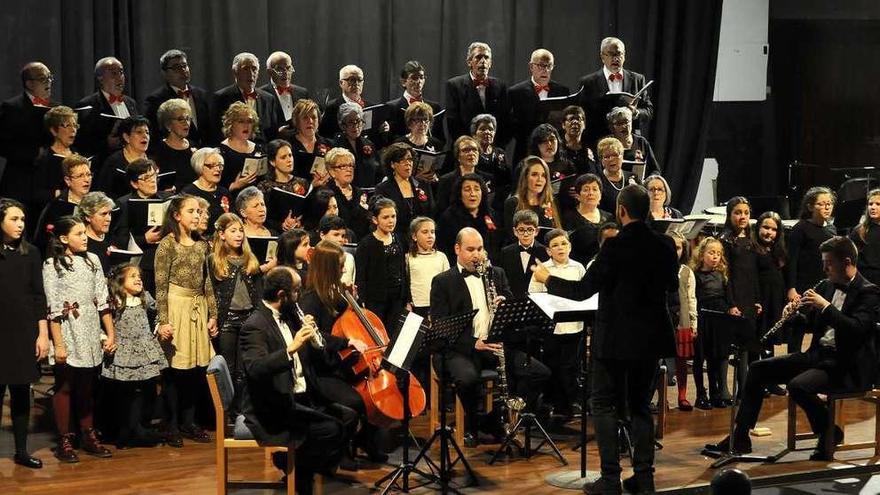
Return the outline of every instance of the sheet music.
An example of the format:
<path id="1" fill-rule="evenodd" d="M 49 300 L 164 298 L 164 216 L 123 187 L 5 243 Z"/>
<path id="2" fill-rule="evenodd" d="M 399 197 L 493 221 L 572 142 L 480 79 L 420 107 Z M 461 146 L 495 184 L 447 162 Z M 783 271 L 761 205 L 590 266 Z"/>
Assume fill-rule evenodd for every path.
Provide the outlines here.
<path id="1" fill-rule="evenodd" d="M 389 355 L 386 359 L 392 364 L 403 369 L 404 362 L 411 349 L 424 318 L 411 311 L 407 316 L 395 343 Z"/>
<path id="2" fill-rule="evenodd" d="M 550 319 L 554 319 L 556 312 L 585 312 L 598 310 L 598 292 L 589 298 L 582 301 L 577 301 L 545 293 L 533 293 L 528 296 Z"/>

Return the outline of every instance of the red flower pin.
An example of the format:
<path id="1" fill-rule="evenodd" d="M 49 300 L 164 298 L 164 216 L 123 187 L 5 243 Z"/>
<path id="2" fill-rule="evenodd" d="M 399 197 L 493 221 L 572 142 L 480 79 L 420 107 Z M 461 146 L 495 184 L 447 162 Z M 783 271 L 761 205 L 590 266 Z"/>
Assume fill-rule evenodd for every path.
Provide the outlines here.
<path id="1" fill-rule="evenodd" d="M 419 201 L 421 202 L 425 202 L 429 199 L 428 198 L 426 194 L 421 188 L 417 188 L 416 190 L 418 195 Z"/>
<path id="2" fill-rule="evenodd" d="M 305 194 L 305 188 L 301 183 L 297 182 L 294 186 L 294 194 L 301 195 Z"/>
<path id="3" fill-rule="evenodd" d="M 323 156 L 329 149 L 329 147 L 325 144 L 321 143 L 323 144 L 319 144 L 318 148 L 321 155 Z"/>
<path id="4" fill-rule="evenodd" d="M 221 208 L 223 209 L 225 213 L 229 213 L 229 198 L 226 196 L 222 196 L 220 200 Z"/>
<path id="5" fill-rule="evenodd" d="M 544 206 L 544 216 L 549 219 L 553 219 L 554 218 L 552 206 L 548 204 Z"/>
<path id="6" fill-rule="evenodd" d="M 493 232 L 497 228 L 494 222 L 488 214 L 484 216 L 484 221 L 488 230 Z"/>
<path id="7" fill-rule="evenodd" d="M 369 145 L 366 145 L 362 147 L 362 152 L 363 154 L 368 156 L 373 154 L 373 147 Z"/>
<path id="8" fill-rule="evenodd" d="M 635 155 L 635 159 L 639 161 L 642 161 L 643 159 L 643 154 L 641 150 L 636 150 Z"/>
<path id="9" fill-rule="evenodd" d="M 70 303 L 66 300 L 63 304 L 62 315 L 63 318 L 68 319 L 70 314 L 75 319 L 79 318 L 79 312 L 78 310 L 79 306 L 78 302 Z"/>

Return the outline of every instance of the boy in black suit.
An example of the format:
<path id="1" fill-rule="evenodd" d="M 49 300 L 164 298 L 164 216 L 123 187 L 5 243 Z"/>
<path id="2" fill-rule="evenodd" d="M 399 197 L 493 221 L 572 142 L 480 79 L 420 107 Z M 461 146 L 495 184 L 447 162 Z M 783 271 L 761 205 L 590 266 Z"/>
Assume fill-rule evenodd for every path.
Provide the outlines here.
<path id="1" fill-rule="evenodd" d="M 520 210 L 513 215 L 513 232 L 517 242 L 504 247 L 500 255 L 499 265 L 504 271 L 510 283 L 511 291 L 514 297 L 521 298 L 528 296 L 528 287 L 532 275 L 530 267 L 549 259 L 546 247 L 535 239 L 539 232 L 537 215 L 532 210 Z"/>

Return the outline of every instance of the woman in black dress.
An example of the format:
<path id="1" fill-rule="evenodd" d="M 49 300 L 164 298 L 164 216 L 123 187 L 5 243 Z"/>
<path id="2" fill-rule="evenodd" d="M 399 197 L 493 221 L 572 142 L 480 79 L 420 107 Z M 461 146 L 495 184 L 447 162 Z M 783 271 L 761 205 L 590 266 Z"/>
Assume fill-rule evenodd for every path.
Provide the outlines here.
<path id="1" fill-rule="evenodd" d="M 332 147 L 339 147 L 349 150 L 355 157 L 354 184 L 360 187 L 374 187 L 384 174 L 381 173 L 377 158 L 378 154 L 378 147 L 363 133 L 365 122 L 362 108 L 357 103 L 343 103 L 340 107 L 337 115 L 339 127 L 343 130 L 335 136 Z"/>
<path id="2" fill-rule="evenodd" d="M 632 111 L 627 107 L 615 107 L 606 116 L 608 124 L 613 136 L 620 140 L 624 147 L 624 152 L 623 156 L 624 160 L 636 162 L 643 162 L 645 165 L 645 175 L 662 173 L 661 168 L 655 156 L 652 148 L 649 142 L 642 135 L 634 135 L 632 132 Z"/>
<path id="3" fill-rule="evenodd" d="M 105 277 L 110 271 L 111 266 L 110 249 L 113 245 L 113 238 L 109 234 L 112 217 L 112 211 L 115 207 L 115 203 L 105 193 L 98 191 L 94 191 L 85 195 L 77 206 L 74 215 L 85 224 L 88 238 L 87 250 L 97 256 L 100 261 Z M 123 250 L 128 246 L 122 246 Z"/>
<path id="4" fill-rule="evenodd" d="M 596 161 L 594 153 L 590 146 L 596 143 L 582 143 L 582 136 L 586 126 L 586 116 L 583 109 L 579 106 L 575 105 L 567 106 L 563 111 L 563 133 L 561 145 L 562 149 L 566 156 L 574 165 L 578 173 L 591 173 L 598 174 L 600 171 Z"/>
<path id="5" fill-rule="evenodd" d="M 624 186 L 637 182 L 632 173 L 622 169 L 624 154 L 624 147 L 618 139 L 613 137 L 607 137 L 600 140 L 597 145 L 597 150 L 603 170 L 599 176 L 602 180 L 602 200 L 599 207 L 606 211 L 616 211 L 616 204 L 617 196 Z"/>
<path id="6" fill-rule="evenodd" d="M 602 197 L 601 180 L 596 174 L 589 173 L 579 176 L 575 182 L 575 187 L 578 205 L 576 209 L 562 212 L 562 227 L 566 230 L 571 232 L 570 237 L 572 247 L 571 258 L 584 264 L 588 263 L 599 250 L 599 230 L 602 225 L 614 221 L 614 215 L 598 208 Z"/>
<path id="7" fill-rule="evenodd" d="M 59 196 L 64 186 L 64 176 L 61 165 L 63 160 L 74 153 L 72 149 L 79 126 L 76 113 L 70 107 L 62 106 L 57 106 L 47 110 L 44 120 L 46 126 L 53 137 L 53 143 L 48 147 L 42 148 L 34 162 L 34 184 L 35 188 L 34 197 L 35 206 L 42 208 L 49 202 Z M 29 212 L 34 220 L 38 214 L 39 210 Z"/>
<path id="8" fill-rule="evenodd" d="M 403 143 L 393 143 L 383 150 L 383 166 L 388 174 L 387 179 L 376 186 L 375 195 L 389 198 L 395 203 L 397 211 L 397 221 L 395 233 L 404 245 L 404 252 L 408 244 L 408 227 L 411 220 L 418 216 L 430 216 L 435 208 L 430 188 L 423 185 L 412 177 L 414 155 L 411 147 Z"/>
<path id="9" fill-rule="evenodd" d="M 42 467 L 42 462 L 28 453 L 27 444 L 27 434 L 30 416 L 30 384 L 38 380 L 40 375 L 37 363 L 46 357 L 49 349 L 48 328 L 46 318 L 46 299 L 44 294 L 41 267 L 41 258 L 38 250 L 24 239 L 25 220 L 24 207 L 20 202 L 3 198 L 0 202 L 0 225 L 2 232 L 2 246 L 0 250 L 0 280 L 13 283 L 0 284 L 0 306 L 5 323 L 0 326 L 0 338 L 4 344 L 0 348 L 0 404 L 7 388 L 10 392 L 11 413 L 15 448 L 14 463 L 36 469 Z"/>
<path id="10" fill-rule="evenodd" d="M 332 146 L 329 140 L 317 134 L 321 114 L 317 103 L 308 99 L 301 99 L 296 102 L 292 111 L 291 123 L 279 133 L 279 137 L 291 143 L 293 147 L 294 159 L 294 174 L 298 176 L 312 181 L 313 187 L 319 187 L 329 180 L 323 158 Z"/>
<path id="11" fill-rule="evenodd" d="M 192 112 L 186 100 L 174 98 L 161 103 L 156 114 L 159 126 L 164 132 L 165 137 L 154 144 L 149 153 L 159 168 L 159 174 L 174 173 L 174 181 L 162 181 L 159 185 L 162 191 L 170 189 L 168 185 L 173 184 L 175 190 L 179 190 L 196 179 L 196 175 L 191 166 L 191 157 L 197 146 L 189 137 L 192 121 Z"/>
<path id="12" fill-rule="evenodd" d="M 486 113 L 475 116 L 471 121 L 470 135 L 477 141 L 479 148 L 479 160 L 477 164 L 477 171 L 487 175 L 491 178 L 491 185 L 490 190 L 494 192 L 491 206 L 499 212 L 503 207 L 503 202 L 511 193 L 512 183 L 519 177 L 514 177 L 514 173 L 503 148 L 495 145 L 494 141 L 497 135 L 497 119 L 491 114 Z"/>
<path id="13" fill-rule="evenodd" d="M 225 138 L 218 147 L 224 159 L 224 165 L 220 184 L 234 194 L 248 186 L 254 184 L 260 178 L 259 169 L 243 170 L 247 160 L 266 161 L 266 157 L 262 146 L 251 140 L 259 128 L 259 117 L 256 111 L 243 102 L 234 102 L 225 112 L 222 119 L 222 128 Z"/>
<path id="14" fill-rule="evenodd" d="M 758 271 L 761 299 L 762 313 L 759 319 L 759 335 L 764 335 L 780 318 L 786 302 L 784 268 L 786 260 L 786 253 L 782 219 L 775 211 L 763 212 L 758 218 L 753 233 L 757 255 Z M 772 393 L 780 395 L 785 393 L 777 384 L 767 388 Z M 774 346 L 772 341 L 764 351 L 767 356 L 774 356 Z M 784 342 L 788 338 L 778 335 L 774 340 Z"/>
<path id="15" fill-rule="evenodd" d="M 191 160 L 192 166 L 198 177 L 195 181 L 185 186 L 180 192 L 200 197 L 208 202 L 207 235 L 214 232 L 214 222 L 224 213 L 231 212 L 231 195 L 229 190 L 220 184 L 225 164 L 223 156 L 218 148 L 202 148 L 194 152 Z"/>
<path id="16" fill-rule="evenodd" d="M 534 156 L 528 156 L 521 162 L 519 179 L 514 194 L 505 200 L 504 207 L 504 218 L 503 227 L 506 238 L 505 242 L 511 242 L 513 238 L 513 217 L 516 212 L 525 209 L 530 209 L 535 212 L 539 220 L 539 226 L 548 229 L 561 228 L 561 220 L 550 182 L 550 172 L 548 166 L 541 158 Z"/>
<path id="17" fill-rule="evenodd" d="M 453 186 L 453 191 L 457 192 L 450 206 L 438 217 L 437 226 L 437 249 L 442 252 L 451 260 L 455 260 L 454 246 L 456 236 L 462 228 L 471 227 L 477 230 L 484 239 L 484 245 L 490 259 L 497 260 L 497 256 L 500 250 L 501 233 L 488 202 L 488 190 L 483 178 L 478 174 L 472 173 L 461 176 Z"/>
<path id="18" fill-rule="evenodd" d="M 861 223 L 850 232 L 849 236 L 858 249 L 858 271 L 870 281 L 876 284 L 880 283 L 880 189 L 872 189 L 867 196 L 867 207 Z"/>
<path id="19" fill-rule="evenodd" d="M 149 122 L 145 117 L 133 116 L 118 122 L 114 130 L 114 135 L 123 143 L 123 147 L 106 158 L 97 179 L 96 189 L 104 192 L 113 199 L 128 193 L 130 188 L 127 180 L 126 169 L 128 164 L 138 159 L 147 158 L 147 152 L 150 142 Z"/>

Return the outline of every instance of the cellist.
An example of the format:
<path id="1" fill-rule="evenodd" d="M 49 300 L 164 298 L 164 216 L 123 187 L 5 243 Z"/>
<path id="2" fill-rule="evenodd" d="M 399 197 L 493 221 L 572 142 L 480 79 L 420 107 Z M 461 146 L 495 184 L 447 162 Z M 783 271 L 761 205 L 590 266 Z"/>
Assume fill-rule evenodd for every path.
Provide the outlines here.
<path id="1" fill-rule="evenodd" d="M 350 347 L 364 354 L 368 349 L 368 344 L 360 340 L 337 337 L 331 334 L 334 324 L 348 307 L 342 292 L 347 289 L 340 283 L 344 259 L 344 252 L 339 244 L 328 240 L 322 240 L 316 245 L 311 254 L 306 290 L 300 301 L 301 308 L 305 314 L 313 316 L 316 326 L 324 337 L 328 351 L 338 350 Z M 388 431 L 369 423 L 366 418 L 366 407 L 363 399 L 352 386 L 346 376 L 346 369 L 336 352 L 328 352 L 337 358 L 316 369 L 317 376 L 316 384 L 320 394 L 330 401 L 340 403 L 358 412 L 360 427 L 357 432 L 351 432 L 352 444 L 349 449 L 349 454 L 353 457 L 359 447 L 371 462 L 386 462 L 388 457 L 384 451 L 387 447 Z"/>

